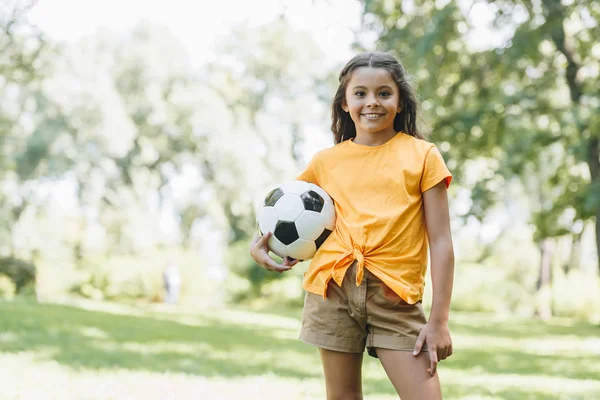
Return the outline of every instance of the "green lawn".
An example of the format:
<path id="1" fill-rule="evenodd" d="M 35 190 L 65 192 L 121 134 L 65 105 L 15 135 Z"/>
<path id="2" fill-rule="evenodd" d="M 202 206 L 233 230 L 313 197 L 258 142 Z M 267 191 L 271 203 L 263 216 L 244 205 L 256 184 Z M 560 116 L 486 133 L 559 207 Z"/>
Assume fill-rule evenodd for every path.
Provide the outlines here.
<path id="1" fill-rule="evenodd" d="M 18 301 L 0 303 L 0 399 L 299 399 L 324 399 L 324 389 L 320 364 L 316 349 L 297 340 L 300 310 L 256 311 L 244 309 L 216 309 L 201 313 L 159 306 L 143 309 L 113 304 L 87 303 L 77 306 Z M 566 320 L 555 320 L 549 323 L 476 314 L 453 313 L 452 329 L 456 354 L 439 366 L 445 399 L 600 399 L 600 327 Z M 377 361 L 366 356 L 364 371 L 365 399 L 395 399 L 394 391 Z"/>

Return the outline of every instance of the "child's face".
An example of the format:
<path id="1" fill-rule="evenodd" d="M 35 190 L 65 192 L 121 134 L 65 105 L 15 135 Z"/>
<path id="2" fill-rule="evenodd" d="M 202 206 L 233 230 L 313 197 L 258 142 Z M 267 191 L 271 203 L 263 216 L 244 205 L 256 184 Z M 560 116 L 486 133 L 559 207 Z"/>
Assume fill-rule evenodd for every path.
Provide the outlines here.
<path id="1" fill-rule="evenodd" d="M 345 93 L 345 98 L 342 102 L 342 108 L 349 113 L 356 127 L 357 135 L 374 133 L 395 134 L 393 124 L 396 114 L 401 111 L 398 88 L 388 71 L 382 68 L 360 67 L 353 71 Z"/>

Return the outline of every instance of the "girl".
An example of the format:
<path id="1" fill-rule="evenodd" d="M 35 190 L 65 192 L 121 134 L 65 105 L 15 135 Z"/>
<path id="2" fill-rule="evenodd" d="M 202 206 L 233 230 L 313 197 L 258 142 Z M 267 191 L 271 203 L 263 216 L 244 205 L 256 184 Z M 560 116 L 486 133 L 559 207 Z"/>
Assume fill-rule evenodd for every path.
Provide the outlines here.
<path id="1" fill-rule="evenodd" d="M 335 203 L 337 220 L 335 230 L 317 251 L 305 275 L 303 284 L 306 294 L 300 339 L 318 346 L 323 364 L 328 399 L 362 399 L 361 368 L 364 349 L 379 360 L 401 399 L 442 399 L 436 364 L 452 354 L 452 344 L 448 325 L 449 309 L 453 281 L 454 259 L 448 209 L 447 188 L 452 178 L 437 147 L 423 139 L 416 126 L 417 102 L 402 65 L 390 54 L 375 52 L 357 55 L 344 67 L 339 76 L 339 86 L 332 105 L 332 129 L 336 145 L 318 152 L 297 179 L 317 184 L 331 196 Z M 291 269 L 297 262 L 286 259 L 279 265 L 269 257 L 267 243 L 271 234 L 267 233 L 261 238 L 255 237 L 249 251 L 255 261 L 268 270 L 282 272 Z M 430 248 L 433 290 L 433 299 L 430 317 L 426 320 L 421 303 L 428 258 Z"/>

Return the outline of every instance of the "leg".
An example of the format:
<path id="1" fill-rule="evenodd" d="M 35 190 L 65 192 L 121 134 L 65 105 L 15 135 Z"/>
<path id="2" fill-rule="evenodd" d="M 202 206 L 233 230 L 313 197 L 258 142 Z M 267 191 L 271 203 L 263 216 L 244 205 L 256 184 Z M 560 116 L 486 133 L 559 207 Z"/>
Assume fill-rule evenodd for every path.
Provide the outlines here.
<path id="1" fill-rule="evenodd" d="M 361 371 L 362 367 L 363 353 L 346 353 L 319 348 L 323 366 L 326 384 L 327 400 L 363 400 L 362 389 L 362 382 Z"/>
<path id="2" fill-rule="evenodd" d="M 427 370 L 430 365 L 429 356 L 428 352 L 422 352 L 416 357 L 409 351 L 392 350 L 377 348 L 377 355 L 393 385 L 402 400 L 419 400 L 423 399 L 432 400 L 442 399 L 441 391 L 438 374 L 431 376 Z"/>

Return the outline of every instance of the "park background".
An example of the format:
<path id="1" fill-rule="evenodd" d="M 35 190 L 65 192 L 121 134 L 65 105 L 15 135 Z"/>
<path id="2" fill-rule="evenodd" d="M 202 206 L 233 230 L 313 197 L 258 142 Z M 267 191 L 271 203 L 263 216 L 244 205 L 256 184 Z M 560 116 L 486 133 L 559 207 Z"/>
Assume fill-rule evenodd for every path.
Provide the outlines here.
<path id="1" fill-rule="evenodd" d="M 411 73 L 422 107 L 422 126 L 440 150 L 455 177 L 449 191 L 456 266 L 451 322 L 456 354 L 439 366 L 446 399 L 600 399 L 600 217 L 600 3 L 590 0 L 435 0 L 281 0 L 200 2 L 146 1 L 3 0 L 0 6 L 0 399 L 173 399 L 323 398 L 324 388 L 317 351 L 297 340 L 303 295 L 301 284 L 305 263 L 284 274 L 271 274 L 254 264 L 247 253 L 257 205 L 272 186 L 293 179 L 317 150 L 333 145 L 328 108 L 342 65 L 357 52 L 377 49 L 394 53 Z M 365 398 L 392 399 L 395 393 L 376 360 L 365 360 Z M 179 304 L 164 304 L 163 271 L 168 264 L 178 265 L 182 278 Z M 432 287 L 428 284 L 424 304 L 430 305 Z"/>

